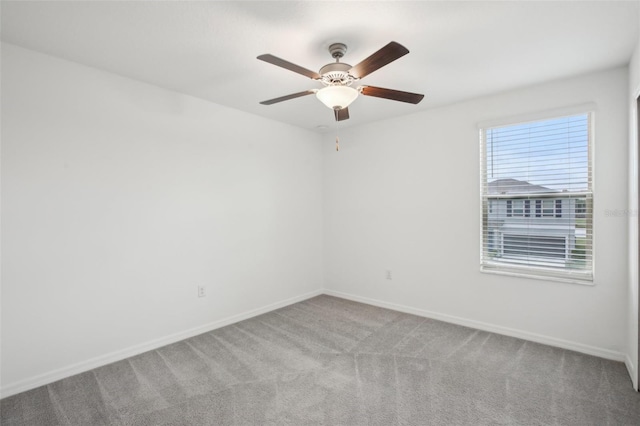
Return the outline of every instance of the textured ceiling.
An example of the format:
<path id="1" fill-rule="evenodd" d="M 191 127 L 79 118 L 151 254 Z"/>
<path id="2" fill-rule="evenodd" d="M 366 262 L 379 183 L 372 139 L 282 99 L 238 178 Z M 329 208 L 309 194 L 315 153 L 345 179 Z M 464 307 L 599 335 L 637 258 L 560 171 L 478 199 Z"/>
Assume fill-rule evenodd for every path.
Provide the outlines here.
<path id="1" fill-rule="evenodd" d="M 323 126 L 334 127 L 333 113 L 312 95 L 269 106 L 259 105 L 259 101 L 322 86 L 315 81 L 256 59 L 259 54 L 269 53 L 315 71 L 332 60 L 326 49 L 333 42 L 347 43 L 348 51 L 343 61 L 354 65 L 390 41 L 398 41 L 412 52 L 364 78 L 362 84 L 426 94 L 425 99 L 417 106 L 376 98 L 361 96 L 350 106 L 351 118 L 340 126 L 356 125 L 550 80 L 627 64 L 637 39 L 638 25 L 638 2 L 582 2 L 578 1 L 494 2 L 475 1 L 383 2 L 208 2 L 201 1 L 143 2 L 138 1 L 22 2 L 1 1 L 1 36 L 3 41 L 105 70 L 255 114 L 313 130 Z"/>

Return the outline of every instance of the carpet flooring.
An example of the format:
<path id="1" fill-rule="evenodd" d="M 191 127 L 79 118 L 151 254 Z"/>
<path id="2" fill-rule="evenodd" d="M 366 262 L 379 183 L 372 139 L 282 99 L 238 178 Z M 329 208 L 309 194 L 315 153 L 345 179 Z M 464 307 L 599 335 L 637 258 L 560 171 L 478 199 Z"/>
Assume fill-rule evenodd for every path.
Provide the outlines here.
<path id="1" fill-rule="evenodd" d="M 640 425 L 640 393 L 634 392 L 624 364 L 565 350 L 323 295 L 278 310 L 1 400 L 1 425 L 77 425 L 82 426 L 105 425 L 534 425 Z"/>

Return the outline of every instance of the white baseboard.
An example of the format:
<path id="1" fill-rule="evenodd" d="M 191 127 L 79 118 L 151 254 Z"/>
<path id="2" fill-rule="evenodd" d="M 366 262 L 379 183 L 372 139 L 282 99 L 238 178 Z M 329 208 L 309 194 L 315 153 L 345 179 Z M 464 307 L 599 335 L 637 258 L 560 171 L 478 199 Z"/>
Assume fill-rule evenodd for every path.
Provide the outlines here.
<path id="1" fill-rule="evenodd" d="M 627 355 L 624 361 L 629 374 L 631 378 L 633 384 L 633 388 L 637 391 L 639 391 L 638 374 L 638 373 L 629 355 Z"/>
<path id="2" fill-rule="evenodd" d="M 333 290 L 325 289 L 324 294 L 402 312 L 464 326 L 544 344 L 596 356 L 603 358 L 622 362 L 626 362 L 626 355 L 622 353 L 611 350 L 547 336 L 469 319 L 407 306 L 354 295 Z"/>
<path id="3" fill-rule="evenodd" d="M 247 319 L 314 297 L 324 292 L 320 289 L 314 291 L 277 302 L 200 326 L 116 351 L 42 374 L 13 383 L 8 384 L 0 389 L 0 399 L 22 392 L 29 390 L 99 367 L 130 357 L 210 331 Z"/>
<path id="4" fill-rule="evenodd" d="M 7 385 L 0 389 L 0 397 L 3 398 L 41 386 L 99 367 L 210 331 L 247 319 L 323 294 L 407 313 L 500 334 L 558 347 L 617 361 L 624 362 L 632 378 L 637 378 L 637 372 L 629 356 L 622 353 L 579 343 L 468 319 L 407 306 L 354 295 L 327 289 L 323 290 L 319 289 L 308 293 L 277 302 L 268 305 L 197 327 L 100 356 Z M 633 380 L 634 389 L 638 389 L 637 380 Z"/>

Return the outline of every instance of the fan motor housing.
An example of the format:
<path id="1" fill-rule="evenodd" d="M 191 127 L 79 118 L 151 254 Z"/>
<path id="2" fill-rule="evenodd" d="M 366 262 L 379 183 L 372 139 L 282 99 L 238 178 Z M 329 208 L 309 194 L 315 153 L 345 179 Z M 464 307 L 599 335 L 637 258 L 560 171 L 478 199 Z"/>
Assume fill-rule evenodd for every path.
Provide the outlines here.
<path id="1" fill-rule="evenodd" d="M 324 66 L 320 69 L 319 73 L 322 77 L 321 82 L 326 85 L 350 85 L 355 80 L 348 72 L 352 67 L 351 65 L 344 63 L 337 62 L 335 63 L 330 63 Z"/>

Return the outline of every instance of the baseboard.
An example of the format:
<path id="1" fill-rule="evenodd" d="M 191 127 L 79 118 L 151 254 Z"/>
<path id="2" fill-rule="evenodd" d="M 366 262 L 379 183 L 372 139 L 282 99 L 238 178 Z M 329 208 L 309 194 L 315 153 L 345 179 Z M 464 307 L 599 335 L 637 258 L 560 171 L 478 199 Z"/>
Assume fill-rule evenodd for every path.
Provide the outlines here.
<path id="1" fill-rule="evenodd" d="M 632 378 L 634 388 L 638 390 L 637 373 L 634 365 L 629 356 L 618 352 L 574 342 L 464 318 L 421 309 L 341 292 L 333 290 L 325 289 L 311 292 L 274 303 L 197 327 L 100 356 L 4 386 L 0 391 L 0 398 L 4 398 L 15 394 L 29 390 L 99 367 L 204 333 L 314 297 L 321 294 L 325 294 L 349 300 L 447 322 L 562 348 L 617 361 L 624 362 Z"/>
<path id="2" fill-rule="evenodd" d="M 0 399 L 22 392 L 29 390 L 102 366 L 170 344 L 204 333 L 247 319 L 323 294 L 323 290 L 319 289 L 308 293 L 280 301 L 258 308 L 180 332 L 100 356 L 65 367 L 6 385 L 0 389 Z"/>
<path id="3" fill-rule="evenodd" d="M 346 299 L 367 304 L 434 319 L 459 325 L 513 337 L 570 350 L 621 362 L 626 362 L 626 355 L 622 353 L 579 343 L 515 329 L 478 321 L 402 305 L 369 298 L 327 289 L 325 289 L 324 294 Z"/>
<path id="4" fill-rule="evenodd" d="M 633 388 L 637 391 L 640 391 L 639 387 L 638 378 L 638 373 L 629 355 L 627 355 L 624 361 L 629 374 L 631 378 L 633 384 Z"/>

